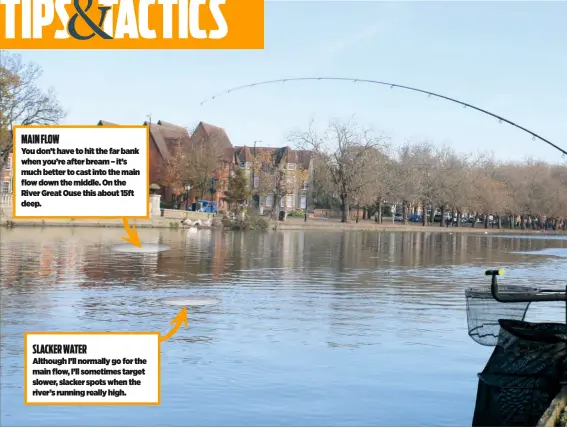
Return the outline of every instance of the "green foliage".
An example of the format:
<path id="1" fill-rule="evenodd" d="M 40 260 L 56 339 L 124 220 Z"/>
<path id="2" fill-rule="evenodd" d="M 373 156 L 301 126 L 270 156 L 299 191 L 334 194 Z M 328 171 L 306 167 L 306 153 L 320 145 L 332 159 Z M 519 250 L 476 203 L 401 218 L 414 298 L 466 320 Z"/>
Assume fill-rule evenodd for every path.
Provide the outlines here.
<path id="1" fill-rule="evenodd" d="M 233 212 L 239 212 L 242 204 L 248 199 L 250 195 L 250 191 L 248 188 L 248 180 L 243 169 L 236 169 L 233 175 L 230 176 L 228 182 L 228 187 L 225 196 Z"/>
<path id="2" fill-rule="evenodd" d="M 288 213 L 288 216 L 293 217 L 304 217 L 305 212 L 302 210 L 295 210 L 297 211 L 292 211 Z"/>
<path id="3" fill-rule="evenodd" d="M 266 230 L 269 226 L 269 222 L 262 218 L 251 217 L 250 219 L 253 225 L 255 230 Z"/>
<path id="4" fill-rule="evenodd" d="M 243 219 L 237 219 L 231 220 L 227 218 L 222 220 L 223 226 L 235 230 L 247 231 L 250 230 L 265 230 L 269 227 L 269 223 L 264 219 L 256 217 L 247 217 Z"/>

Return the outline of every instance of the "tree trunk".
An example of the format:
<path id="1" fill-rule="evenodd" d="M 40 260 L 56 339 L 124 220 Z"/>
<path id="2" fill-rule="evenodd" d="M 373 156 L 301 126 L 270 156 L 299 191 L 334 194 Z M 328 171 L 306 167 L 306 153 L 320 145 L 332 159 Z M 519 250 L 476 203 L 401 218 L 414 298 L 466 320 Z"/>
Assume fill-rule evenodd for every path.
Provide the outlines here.
<path id="1" fill-rule="evenodd" d="M 477 223 L 478 217 L 478 213 L 475 213 L 473 220 L 473 222 L 472 227 L 475 228 Z"/>
<path id="2" fill-rule="evenodd" d="M 402 205 L 403 212 L 402 213 L 403 221 L 404 225 L 408 226 L 408 213 L 410 206 L 408 202 L 406 201 L 404 201 Z"/>
<path id="3" fill-rule="evenodd" d="M 440 227 L 444 227 L 445 215 L 445 208 L 443 205 L 441 208 L 441 212 Z"/>
<path id="4" fill-rule="evenodd" d="M 383 220 L 382 216 L 383 210 L 383 204 L 381 199 L 380 202 L 378 204 L 378 211 L 376 214 L 377 223 L 382 224 Z"/>
<path id="5" fill-rule="evenodd" d="M 498 215 L 497 218 L 497 223 L 498 229 L 502 229 L 502 220 L 500 215 Z"/>
<path id="6" fill-rule="evenodd" d="M 423 226 L 427 226 L 427 219 L 428 221 L 427 213 L 426 202 L 424 201 L 422 201 L 422 222 Z"/>
<path id="7" fill-rule="evenodd" d="M 486 212 L 484 215 L 484 228 L 487 229 L 488 229 L 488 220 L 489 222 L 488 218 L 489 216 Z"/>
<path id="8" fill-rule="evenodd" d="M 433 205 L 431 205 L 431 212 L 429 222 L 432 225 L 434 225 L 435 215 L 435 206 Z"/>
<path id="9" fill-rule="evenodd" d="M 456 227 L 460 227 L 462 215 L 463 214 L 459 211 L 457 211 L 457 220 Z"/>
<path id="10" fill-rule="evenodd" d="M 347 199 L 342 197 L 341 198 L 342 203 L 341 210 L 341 222 L 344 223 L 348 223 L 349 221 L 350 208 L 350 204 L 344 200 Z"/>

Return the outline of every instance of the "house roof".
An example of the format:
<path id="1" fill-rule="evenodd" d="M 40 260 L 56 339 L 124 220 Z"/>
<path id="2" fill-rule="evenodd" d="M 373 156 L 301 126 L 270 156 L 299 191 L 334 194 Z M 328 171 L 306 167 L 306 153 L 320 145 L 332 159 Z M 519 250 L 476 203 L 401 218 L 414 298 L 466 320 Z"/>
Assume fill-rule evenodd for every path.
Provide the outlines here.
<path id="1" fill-rule="evenodd" d="M 185 127 L 160 120 L 158 120 L 157 124 L 165 127 L 178 130 L 180 132 L 187 133 L 188 135 L 188 132 Z"/>
<path id="2" fill-rule="evenodd" d="M 225 130 L 222 128 L 200 121 L 190 138 L 193 144 L 197 143 L 196 138 L 202 138 L 201 142 L 214 143 L 218 143 L 222 148 L 224 160 L 229 163 L 234 163 L 234 148 Z"/>
<path id="3" fill-rule="evenodd" d="M 308 169 L 313 155 L 312 151 L 308 150 L 296 150 L 297 158 L 297 163 L 301 165 L 303 169 Z"/>
<path id="4" fill-rule="evenodd" d="M 214 138 L 226 147 L 234 148 L 225 130 L 222 128 L 204 122 L 200 122 L 197 127 L 201 127 L 210 138 Z"/>
<path id="5" fill-rule="evenodd" d="M 272 156 L 276 156 L 276 161 L 280 162 L 283 157 L 287 156 L 289 163 L 298 163 L 303 169 L 308 169 L 312 156 L 312 152 L 308 150 L 293 150 L 288 146 L 283 147 L 255 147 L 256 154 L 267 153 Z M 235 149 L 235 153 L 240 161 L 251 161 L 253 158 L 252 151 L 246 146 L 237 146 Z M 249 160 L 247 159 L 250 154 Z"/>
<path id="6" fill-rule="evenodd" d="M 235 148 L 235 153 L 241 162 L 252 162 L 254 158 L 248 146 L 244 145 L 246 146 Z"/>
<path id="7" fill-rule="evenodd" d="M 150 134 L 152 139 L 156 145 L 163 159 L 168 160 L 171 155 L 164 137 L 163 133 L 161 132 L 163 127 L 155 123 L 150 123 L 146 121 L 142 124 L 145 126 L 150 126 Z"/>
<path id="8" fill-rule="evenodd" d="M 103 120 L 99 120 L 97 124 L 97 126 L 118 126 L 118 124 L 110 122 Z"/>

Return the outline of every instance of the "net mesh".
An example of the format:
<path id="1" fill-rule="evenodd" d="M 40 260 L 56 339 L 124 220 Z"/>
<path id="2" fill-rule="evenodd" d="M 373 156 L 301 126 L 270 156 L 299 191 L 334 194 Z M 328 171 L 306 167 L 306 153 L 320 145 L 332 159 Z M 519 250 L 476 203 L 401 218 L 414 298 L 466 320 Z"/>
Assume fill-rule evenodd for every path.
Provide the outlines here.
<path id="1" fill-rule="evenodd" d="M 496 346 L 498 340 L 500 328 L 498 320 L 505 319 L 523 321 L 530 304 L 529 302 L 524 302 L 502 303 L 495 300 L 492 295 L 490 286 L 480 288 L 470 288 L 465 291 L 466 301 L 466 310 L 469 336 L 478 343 L 485 346 Z M 513 287 L 499 286 L 499 293 L 526 292 L 536 292 L 537 288 L 523 287 Z"/>
<path id="2" fill-rule="evenodd" d="M 567 378 L 567 336 L 565 324 L 551 323 L 531 323 L 514 320 L 501 320 L 498 342 L 484 370 L 480 373 L 474 417 L 472 426 L 535 426 L 543 413 L 561 388 L 561 381 Z"/>

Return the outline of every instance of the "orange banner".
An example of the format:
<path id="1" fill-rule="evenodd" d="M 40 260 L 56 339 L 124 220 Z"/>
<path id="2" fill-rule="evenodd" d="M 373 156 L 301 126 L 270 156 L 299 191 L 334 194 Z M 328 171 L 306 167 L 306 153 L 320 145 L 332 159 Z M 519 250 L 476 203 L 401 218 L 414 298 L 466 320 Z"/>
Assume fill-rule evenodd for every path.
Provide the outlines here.
<path id="1" fill-rule="evenodd" d="M 0 0 L 0 48 L 7 49 L 221 49 L 264 49 L 264 0 Z"/>

